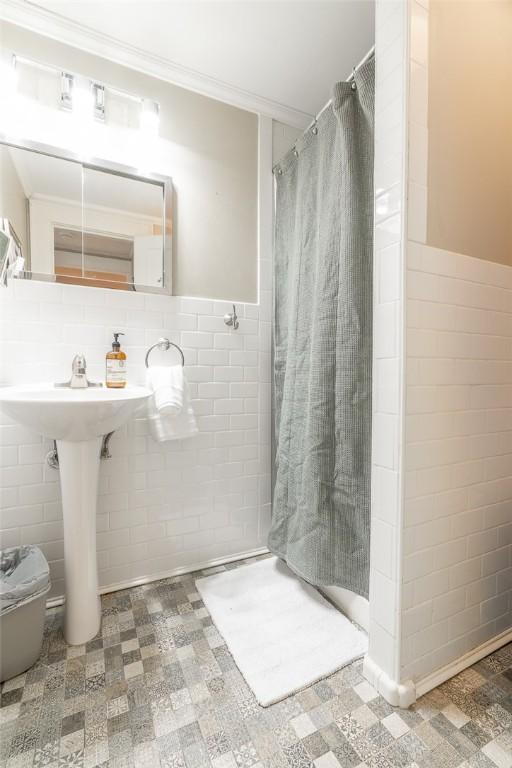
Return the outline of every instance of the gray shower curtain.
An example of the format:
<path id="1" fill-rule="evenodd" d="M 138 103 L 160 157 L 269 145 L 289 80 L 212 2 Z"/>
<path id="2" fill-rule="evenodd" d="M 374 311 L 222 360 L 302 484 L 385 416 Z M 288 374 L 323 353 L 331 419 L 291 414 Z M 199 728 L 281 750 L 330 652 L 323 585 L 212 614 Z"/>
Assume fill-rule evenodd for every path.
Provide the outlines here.
<path id="1" fill-rule="evenodd" d="M 338 585 L 368 597 L 369 575 L 371 408 L 374 65 L 373 58 L 355 73 L 355 87 L 345 81 L 335 85 L 332 104 L 285 158 L 276 167 L 276 212 L 274 270 L 274 470 L 273 503 L 269 548 L 301 576 L 314 585 Z"/>

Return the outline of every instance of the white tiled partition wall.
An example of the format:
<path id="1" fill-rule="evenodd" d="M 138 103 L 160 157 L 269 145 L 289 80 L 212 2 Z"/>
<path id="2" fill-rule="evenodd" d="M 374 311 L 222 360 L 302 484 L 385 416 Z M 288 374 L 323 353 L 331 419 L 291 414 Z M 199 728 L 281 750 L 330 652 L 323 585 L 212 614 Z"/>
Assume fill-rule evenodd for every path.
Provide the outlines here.
<path id="1" fill-rule="evenodd" d="M 417 697 L 512 639 L 512 268 L 427 246 L 428 76 L 428 1 L 421 0 L 393 3 L 377 0 L 376 11 L 375 311 L 372 539 L 369 652 L 364 665 L 365 675 L 391 703 L 406 706 Z"/>
<path id="2" fill-rule="evenodd" d="M 401 680 L 413 679 L 418 695 L 512 639 L 512 268 L 427 246 L 428 72 L 429 3 L 413 0 L 410 4 L 409 150 L 407 277 L 407 396 L 403 575 Z"/>
<path id="3" fill-rule="evenodd" d="M 420 690 L 436 683 L 438 670 L 443 678 L 454 673 L 450 666 L 472 651 L 481 656 L 512 638 L 511 569 L 512 519 L 512 268 L 410 242 L 408 251 L 406 481 L 404 548 L 403 637 L 402 676 L 420 681 Z"/>
<path id="4" fill-rule="evenodd" d="M 375 174 L 374 313 L 372 478 L 372 510 L 370 580 L 370 618 L 369 651 L 364 663 L 365 675 L 391 703 L 404 705 L 410 702 L 410 691 L 400 686 L 400 617 L 402 509 L 402 462 L 404 410 L 403 404 L 404 356 L 404 290 L 406 169 L 404 116 L 406 107 L 407 4 L 400 2 L 382 2 L 378 0 L 376 6 Z"/>
<path id="5" fill-rule="evenodd" d="M 105 589 L 160 574 L 182 571 L 265 547 L 270 504 L 270 259 L 261 259 L 261 305 L 236 305 L 240 320 L 239 331 L 228 330 L 222 317 L 232 306 L 224 302 L 119 292 L 14 279 L 1 296 L 1 330 L 2 384 L 66 380 L 74 353 L 85 352 L 90 380 L 103 380 L 105 352 L 110 348 L 112 331 L 124 331 L 123 346 L 128 358 L 128 379 L 131 384 L 144 384 L 144 358 L 147 348 L 163 335 L 182 345 L 199 434 L 187 440 L 158 444 L 150 437 L 143 412 L 114 434 L 111 443 L 112 459 L 101 461 L 98 518 L 98 557 L 100 584 Z M 49 467 L 44 458 L 53 445 L 3 417 L 0 427 L 3 546 L 30 543 L 40 545 L 51 565 L 52 597 L 63 595 L 63 559 L 62 518 L 58 472 Z M 153 352 L 154 360 L 174 362 L 172 349 L 165 353 Z"/>

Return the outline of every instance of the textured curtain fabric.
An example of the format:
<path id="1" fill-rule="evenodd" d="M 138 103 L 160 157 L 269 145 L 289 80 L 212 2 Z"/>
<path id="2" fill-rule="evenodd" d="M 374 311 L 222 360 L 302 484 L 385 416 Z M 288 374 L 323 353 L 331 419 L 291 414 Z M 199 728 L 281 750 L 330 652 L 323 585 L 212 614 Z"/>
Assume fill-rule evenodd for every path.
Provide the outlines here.
<path id="1" fill-rule="evenodd" d="M 356 72 L 354 90 L 349 82 L 335 84 L 332 106 L 325 110 L 316 125 L 276 167 L 276 215 L 274 271 L 274 443 L 275 462 L 272 520 L 268 547 L 308 582 L 317 585 L 338 585 L 367 597 L 369 584 L 372 294 L 374 63 L 371 59 Z"/>

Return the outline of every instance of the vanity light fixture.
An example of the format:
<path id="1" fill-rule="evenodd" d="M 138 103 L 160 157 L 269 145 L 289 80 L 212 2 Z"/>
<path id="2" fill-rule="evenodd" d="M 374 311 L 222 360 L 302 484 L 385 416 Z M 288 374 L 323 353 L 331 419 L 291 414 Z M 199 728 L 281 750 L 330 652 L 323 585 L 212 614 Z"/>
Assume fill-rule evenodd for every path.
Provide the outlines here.
<path id="1" fill-rule="evenodd" d="M 104 86 L 97 83 L 93 82 L 86 78 L 77 76 L 66 72 L 62 72 L 61 77 L 61 107 L 68 111 L 72 111 L 75 116 L 84 121 L 89 121 L 94 117 L 104 121 L 105 109 Z"/>
<path id="2" fill-rule="evenodd" d="M 108 92 L 124 99 L 138 104 L 140 109 L 139 128 L 149 137 L 157 137 L 159 130 L 159 103 L 99 82 L 78 74 L 60 70 L 54 66 L 43 63 L 12 53 L 9 60 L 4 56 L 0 62 L 2 88 L 0 92 L 0 97 L 4 99 L 17 91 L 17 75 L 16 62 L 30 67 L 52 73 L 60 77 L 60 107 L 80 117 L 81 121 L 89 121 L 93 118 L 104 123 L 106 115 L 106 97 Z"/>

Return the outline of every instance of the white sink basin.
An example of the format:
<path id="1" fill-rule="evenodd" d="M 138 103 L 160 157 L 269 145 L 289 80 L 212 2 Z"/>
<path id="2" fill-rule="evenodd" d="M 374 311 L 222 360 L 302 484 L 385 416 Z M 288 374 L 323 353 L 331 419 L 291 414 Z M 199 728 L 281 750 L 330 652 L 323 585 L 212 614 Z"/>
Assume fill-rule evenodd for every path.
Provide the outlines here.
<path id="1" fill-rule="evenodd" d="M 101 619 L 96 554 L 96 514 L 100 453 L 102 437 L 123 425 L 138 406 L 152 394 L 144 387 L 127 387 L 122 389 L 94 388 L 75 389 L 55 387 L 52 383 L 38 385 L 0 388 L 0 405 L 5 412 L 20 424 L 46 437 L 57 441 L 64 525 L 64 561 L 66 600 L 64 623 L 64 636 L 69 644 L 78 645 L 86 643 L 98 633 Z"/>
<path id="2" fill-rule="evenodd" d="M 4 411 L 20 424 L 50 439 L 73 441 L 82 441 L 100 437 L 118 428 L 125 423 L 136 408 L 152 393 L 144 387 L 126 387 L 122 389 L 110 389 L 105 387 L 77 389 L 55 387 L 52 383 L 29 386 L 17 386 L 0 388 L 0 403 Z"/>

